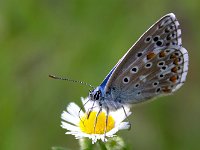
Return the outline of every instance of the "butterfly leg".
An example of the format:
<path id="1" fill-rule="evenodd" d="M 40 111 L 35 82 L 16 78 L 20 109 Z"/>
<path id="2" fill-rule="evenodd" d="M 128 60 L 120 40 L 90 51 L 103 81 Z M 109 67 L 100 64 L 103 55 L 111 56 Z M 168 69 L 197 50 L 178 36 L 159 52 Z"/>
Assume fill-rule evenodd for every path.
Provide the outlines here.
<path id="1" fill-rule="evenodd" d="M 83 104 L 84 105 L 80 107 L 78 114 L 78 116 L 84 126 L 85 126 L 84 123 L 84 122 L 81 118 L 80 114 L 81 110 L 85 110 L 83 109 L 85 105 L 89 102 L 90 99 L 89 99 Z"/>
<path id="2" fill-rule="evenodd" d="M 95 100 L 94 100 L 91 108 L 88 110 L 87 115 L 87 119 L 88 119 L 93 109 L 95 104 Z"/>
<path id="3" fill-rule="evenodd" d="M 128 123 L 130 126 L 128 130 L 131 130 L 131 124 L 128 118 L 128 116 L 125 109 L 123 105 L 122 104 L 122 108 L 124 112 L 126 119 L 127 117 Z"/>
<path id="4" fill-rule="evenodd" d="M 100 106 L 100 108 L 97 114 L 96 115 L 96 116 L 94 124 L 94 134 L 95 132 L 97 123 L 98 117 L 102 110 L 102 106 Z"/>
<path id="5" fill-rule="evenodd" d="M 106 137 L 106 133 L 108 122 L 109 111 L 109 107 L 106 107 L 106 118 L 105 123 L 104 134 L 104 142 L 106 142 L 106 138 L 105 137 Z"/>

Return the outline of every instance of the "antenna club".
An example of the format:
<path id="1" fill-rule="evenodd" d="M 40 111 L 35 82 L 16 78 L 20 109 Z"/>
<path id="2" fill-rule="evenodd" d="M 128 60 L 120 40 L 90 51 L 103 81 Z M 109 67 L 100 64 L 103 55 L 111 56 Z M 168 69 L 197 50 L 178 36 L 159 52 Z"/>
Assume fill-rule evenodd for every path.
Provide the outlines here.
<path id="1" fill-rule="evenodd" d="M 51 78 L 55 78 L 55 76 L 53 75 L 47 75 Z"/>

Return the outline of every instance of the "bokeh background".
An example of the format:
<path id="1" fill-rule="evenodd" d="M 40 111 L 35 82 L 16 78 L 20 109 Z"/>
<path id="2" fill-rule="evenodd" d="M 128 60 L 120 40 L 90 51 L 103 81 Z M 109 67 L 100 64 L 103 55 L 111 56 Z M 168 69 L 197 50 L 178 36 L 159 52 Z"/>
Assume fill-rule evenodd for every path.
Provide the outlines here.
<path id="1" fill-rule="evenodd" d="M 72 78 L 88 82 L 96 86 L 101 82 L 110 70 L 142 33 L 146 30 L 158 19 L 164 15 L 171 12 L 175 13 L 181 25 L 183 44 L 189 51 L 190 61 L 189 70 L 187 81 L 183 87 L 172 96 L 162 97 L 157 100 L 150 103 L 138 106 L 132 109 L 134 114 L 129 118 L 132 123 L 132 131 L 121 131 L 119 134 L 126 142 L 130 149 L 134 149 L 141 150 L 145 149 L 164 150 L 186 150 L 190 149 L 195 150 L 200 149 L 200 100 L 199 96 L 200 88 L 200 52 L 199 48 L 200 30 L 200 2 L 197 0 L 171 0 L 167 1 L 155 0 L 103 0 L 99 1 L 95 0 L 14 0 L 1 0 L 0 3 L 0 118 L 0 149 L 5 150 L 43 150 L 51 149 L 52 146 L 60 146 L 67 147 L 71 149 L 79 149 L 78 141 L 73 136 L 64 134 L 65 130 L 60 127 L 60 115 L 70 101 L 74 101 L 80 105 L 80 96 L 87 96 L 88 92 L 88 87 L 63 81 L 58 81 L 48 78 L 48 74 L 53 74 Z"/>

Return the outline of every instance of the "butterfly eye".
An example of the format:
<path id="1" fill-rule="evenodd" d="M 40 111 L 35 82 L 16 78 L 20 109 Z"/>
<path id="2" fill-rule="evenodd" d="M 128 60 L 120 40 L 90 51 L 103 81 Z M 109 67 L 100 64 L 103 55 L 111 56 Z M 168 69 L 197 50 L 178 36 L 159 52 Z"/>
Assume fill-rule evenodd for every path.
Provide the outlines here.
<path id="1" fill-rule="evenodd" d="M 89 93 L 89 96 L 92 97 L 94 95 L 91 93 Z"/>
<path id="2" fill-rule="evenodd" d="M 100 98 L 101 93 L 102 92 L 98 91 L 94 94 L 94 100 L 99 100 Z"/>

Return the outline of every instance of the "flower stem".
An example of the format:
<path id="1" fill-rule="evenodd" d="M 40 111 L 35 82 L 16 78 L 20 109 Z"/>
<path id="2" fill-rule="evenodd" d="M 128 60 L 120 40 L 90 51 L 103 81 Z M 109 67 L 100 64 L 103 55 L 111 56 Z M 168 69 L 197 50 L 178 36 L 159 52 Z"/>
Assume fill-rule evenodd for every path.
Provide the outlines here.
<path id="1" fill-rule="evenodd" d="M 100 141 L 98 142 L 101 150 L 107 150 L 107 149 L 104 142 Z"/>
<path id="2" fill-rule="evenodd" d="M 83 138 L 79 140 L 80 148 L 80 150 L 93 150 L 94 145 L 93 145 L 91 140 L 87 138 Z"/>

